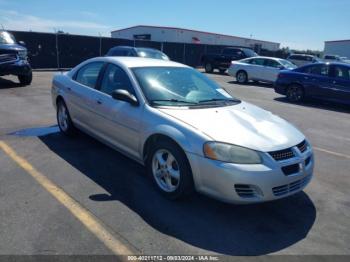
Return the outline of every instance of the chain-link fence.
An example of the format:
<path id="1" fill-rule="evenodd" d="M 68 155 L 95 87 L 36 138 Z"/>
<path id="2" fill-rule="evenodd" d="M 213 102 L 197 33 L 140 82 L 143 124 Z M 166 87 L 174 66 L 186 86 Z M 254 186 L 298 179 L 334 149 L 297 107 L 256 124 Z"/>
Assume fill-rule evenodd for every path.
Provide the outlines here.
<path id="1" fill-rule="evenodd" d="M 134 40 L 120 39 L 105 37 L 97 37 L 77 35 L 32 32 L 16 31 L 11 31 L 18 41 L 24 41 L 28 50 L 29 59 L 32 67 L 36 69 L 53 68 L 71 68 L 89 58 L 105 55 L 111 47 L 122 45 L 141 47 L 151 47 L 162 51 L 168 55 L 171 60 L 186 64 L 193 67 L 197 67 L 201 66 L 201 59 L 204 54 L 211 53 L 219 53 L 227 46 L 217 45 L 191 44 Z M 260 50 L 264 55 L 275 56 L 279 56 L 278 52 L 272 52 L 265 50 Z"/>

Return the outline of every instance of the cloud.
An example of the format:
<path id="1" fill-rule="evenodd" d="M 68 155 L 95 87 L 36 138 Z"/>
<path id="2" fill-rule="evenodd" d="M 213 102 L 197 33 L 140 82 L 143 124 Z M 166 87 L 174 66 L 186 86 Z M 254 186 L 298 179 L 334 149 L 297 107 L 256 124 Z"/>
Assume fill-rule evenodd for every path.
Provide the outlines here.
<path id="1" fill-rule="evenodd" d="M 53 32 L 55 28 L 55 30 L 61 30 L 65 32 L 76 34 L 85 34 L 96 35 L 100 33 L 103 35 L 109 35 L 111 27 L 104 24 L 83 20 L 68 20 L 48 19 L 36 16 L 20 13 L 16 11 L 10 10 L 0 10 L 0 22 L 6 29 L 13 30 L 31 31 L 48 32 Z"/>

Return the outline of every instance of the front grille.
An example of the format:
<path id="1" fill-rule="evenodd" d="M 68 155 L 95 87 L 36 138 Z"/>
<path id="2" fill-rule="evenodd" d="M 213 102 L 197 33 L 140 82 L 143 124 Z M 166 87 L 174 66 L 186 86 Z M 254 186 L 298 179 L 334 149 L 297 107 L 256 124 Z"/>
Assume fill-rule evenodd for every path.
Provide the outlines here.
<path id="1" fill-rule="evenodd" d="M 269 152 L 269 153 L 276 161 L 280 161 L 289 159 L 294 157 L 295 156 L 293 150 L 292 152 L 291 148 L 286 149 L 277 151 Z"/>
<path id="2" fill-rule="evenodd" d="M 282 196 L 302 189 L 309 181 L 311 177 L 312 176 L 308 176 L 296 181 L 289 184 L 287 184 L 280 186 L 272 188 L 273 194 L 276 196 Z"/>
<path id="3" fill-rule="evenodd" d="M 0 64 L 4 63 L 15 62 L 18 58 L 16 54 L 1 54 L 0 57 Z"/>
<path id="4" fill-rule="evenodd" d="M 295 164 L 291 165 L 285 166 L 281 168 L 284 174 L 288 176 L 289 175 L 295 174 L 299 172 L 299 164 Z"/>
<path id="5" fill-rule="evenodd" d="M 253 198 L 258 196 L 258 193 L 255 187 L 250 185 L 238 184 L 234 185 L 236 192 L 240 197 L 245 198 Z"/>
<path id="6" fill-rule="evenodd" d="M 297 145 L 298 148 L 301 153 L 305 152 L 307 149 L 307 144 L 305 139 L 304 141 Z"/>

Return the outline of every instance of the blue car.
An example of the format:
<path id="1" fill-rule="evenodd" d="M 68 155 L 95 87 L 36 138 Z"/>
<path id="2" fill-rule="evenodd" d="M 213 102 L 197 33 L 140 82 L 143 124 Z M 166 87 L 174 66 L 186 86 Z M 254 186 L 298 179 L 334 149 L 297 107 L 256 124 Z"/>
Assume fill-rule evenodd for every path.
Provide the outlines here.
<path id="1" fill-rule="evenodd" d="M 311 97 L 334 101 L 343 103 L 350 104 L 350 64 L 340 63 L 333 62 L 335 63 L 319 63 L 311 64 L 289 71 L 281 71 L 275 83 L 275 92 L 286 96 L 290 102 L 300 102 L 307 97 Z"/>

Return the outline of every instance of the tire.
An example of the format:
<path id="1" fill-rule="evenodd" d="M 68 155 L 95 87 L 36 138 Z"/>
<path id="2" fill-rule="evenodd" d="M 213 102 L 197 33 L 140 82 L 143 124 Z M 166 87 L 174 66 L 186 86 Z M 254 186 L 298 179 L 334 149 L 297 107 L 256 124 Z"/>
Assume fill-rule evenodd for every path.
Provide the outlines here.
<path id="1" fill-rule="evenodd" d="M 186 197 L 194 191 L 194 186 L 191 169 L 187 157 L 181 148 L 175 143 L 169 140 L 162 139 L 152 146 L 149 156 L 146 162 L 147 172 L 156 187 L 160 193 L 169 199 L 174 200 Z"/>
<path id="2" fill-rule="evenodd" d="M 23 75 L 18 75 L 18 79 L 22 87 L 23 86 L 30 85 L 32 81 L 33 76 L 31 71 L 29 74 Z"/>
<path id="3" fill-rule="evenodd" d="M 238 71 L 236 75 L 236 79 L 238 83 L 242 84 L 246 84 L 248 81 L 248 76 L 246 72 L 244 71 Z"/>
<path id="4" fill-rule="evenodd" d="M 57 103 L 57 112 L 56 116 L 58 125 L 60 130 L 64 135 L 69 136 L 74 136 L 77 132 L 76 128 L 75 128 L 70 116 L 68 109 L 64 101 L 63 100 L 59 100 Z"/>
<path id="5" fill-rule="evenodd" d="M 212 64 L 208 62 L 208 63 L 205 64 L 205 72 L 208 73 L 212 73 L 214 69 L 213 68 Z"/>
<path id="6" fill-rule="evenodd" d="M 293 84 L 289 86 L 286 91 L 286 96 L 289 102 L 297 103 L 303 101 L 305 96 L 304 91 L 302 86 L 295 84 Z"/>
<path id="7" fill-rule="evenodd" d="M 219 69 L 220 74 L 225 74 L 226 70 L 227 69 Z"/>

